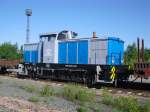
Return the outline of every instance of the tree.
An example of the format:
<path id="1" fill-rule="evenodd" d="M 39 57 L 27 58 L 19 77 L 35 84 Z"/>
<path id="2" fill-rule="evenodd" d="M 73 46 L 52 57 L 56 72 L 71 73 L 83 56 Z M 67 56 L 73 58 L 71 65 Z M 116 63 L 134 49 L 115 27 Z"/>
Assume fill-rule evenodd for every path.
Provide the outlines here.
<path id="1" fill-rule="evenodd" d="M 136 62 L 137 58 L 137 50 L 136 45 L 134 42 L 132 45 L 128 45 L 126 50 L 124 54 L 124 58 L 125 64 L 127 64 L 133 67 L 133 63 Z"/>
<path id="2" fill-rule="evenodd" d="M 20 56 L 20 58 L 23 58 L 23 45 L 21 45 L 20 48 L 19 52 Z"/>
<path id="3" fill-rule="evenodd" d="M 144 54 L 144 61 L 149 62 L 150 62 L 150 49 L 146 48 L 145 47 Z"/>
<path id="4" fill-rule="evenodd" d="M 20 54 L 18 53 L 17 44 L 13 45 L 11 43 L 7 42 L 6 42 L 0 45 L 0 59 L 16 59 L 20 58 Z"/>
<path id="5" fill-rule="evenodd" d="M 18 43 L 15 43 L 14 46 L 16 49 L 17 51 L 18 49 Z"/>
<path id="6" fill-rule="evenodd" d="M 21 53 L 23 53 L 23 45 L 21 45 L 20 50 Z"/>
<path id="7" fill-rule="evenodd" d="M 138 56 L 137 52 L 137 48 L 135 43 L 131 44 L 133 45 L 128 45 L 125 51 L 124 56 L 124 60 L 125 64 L 127 64 L 131 66 L 132 68 L 134 64 L 136 61 L 137 63 L 137 54 Z M 144 61 L 149 62 L 150 60 L 150 49 L 145 48 L 144 51 Z"/>

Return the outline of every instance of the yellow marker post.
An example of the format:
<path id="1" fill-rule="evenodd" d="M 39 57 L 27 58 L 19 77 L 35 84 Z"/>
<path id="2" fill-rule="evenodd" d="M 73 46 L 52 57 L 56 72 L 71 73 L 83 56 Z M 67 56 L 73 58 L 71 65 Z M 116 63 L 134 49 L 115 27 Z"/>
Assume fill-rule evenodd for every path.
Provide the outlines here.
<path id="1" fill-rule="evenodd" d="M 113 66 L 111 70 L 112 76 L 111 74 L 110 79 L 114 80 L 116 75 L 115 72 L 116 70 L 114 66 Z"/>

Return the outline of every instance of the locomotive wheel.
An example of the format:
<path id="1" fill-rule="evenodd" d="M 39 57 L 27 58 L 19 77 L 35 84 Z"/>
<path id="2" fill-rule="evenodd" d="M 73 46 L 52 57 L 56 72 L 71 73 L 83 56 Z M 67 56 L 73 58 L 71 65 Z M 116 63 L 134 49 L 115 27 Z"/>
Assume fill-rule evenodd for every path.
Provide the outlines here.
<path id="1" fill-rule="evenodd" d="M 93 77 L 89 77 L 91 78 L 87 79 L 88 81 L 87 82 L 87 86 L 90 88 L 92 88 L 95 83 L 94 78 Z"/>
<path id="2" fill-rule="evenodd" d="M 17 78 L 21 78 L 21 77 L 19 73 L 17 73 Z"/>

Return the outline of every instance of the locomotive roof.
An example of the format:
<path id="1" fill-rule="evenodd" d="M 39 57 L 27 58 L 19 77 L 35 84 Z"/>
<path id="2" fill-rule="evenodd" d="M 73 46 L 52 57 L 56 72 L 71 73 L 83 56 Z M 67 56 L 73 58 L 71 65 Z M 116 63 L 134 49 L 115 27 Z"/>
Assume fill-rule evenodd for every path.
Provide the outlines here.
<path id="1" fill-rule="evenodd" d="M 59 33 L 55 32 L 47 32 L 39 34 L 40 38 L 42 37 L 51 35 L 56 34 L 57 35 Z"/>
<path id="2" fill-rule="evenodd" d="M 113 40 L 123 42 L 125 42 L 119 38 L 115 37 L 106 37 L 102 38 L 98 37 L 94 38 L 93 37 L 89 38 L 85 37 L 87 38 L 79 38 L 69 39 L 59 40 L 61 41 L 65 41 L 63 42 L 68 41 L 77 41 L 82 40 L 80 41 L 85 40 L 93 40 L 91 41 L 98 40 L 105 41 L 109 40 Z"/>

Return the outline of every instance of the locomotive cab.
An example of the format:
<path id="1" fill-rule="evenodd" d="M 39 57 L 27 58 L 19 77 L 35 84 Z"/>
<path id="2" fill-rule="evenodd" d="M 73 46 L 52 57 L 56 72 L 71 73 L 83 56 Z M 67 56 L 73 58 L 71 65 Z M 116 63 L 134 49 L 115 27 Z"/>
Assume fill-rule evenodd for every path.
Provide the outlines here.
<path id="1" fill-rule="evenodd" d="M 59 40 L 72 39 L 77 37 L 77 33 L 71 31 L 65 30 L 62 31 L 58 33 L 52 32 L 44 33 L 40 34 L 40 41 L 44 41 L 42 42 L 47 41 L 55 41 Z"/>
<path id="2" fill-rule="evenodd" d="M 38 63 L 58 63 L 58 41 L 60 40 L 64 40 L 76 38 L 77 34 L 77 33 L 71 31 L 65 30 L 62 31 L 58 33 L 53 32 L 49 33 L 46 33 L 40 34 L 40 40 L 38 50 Z"/>

